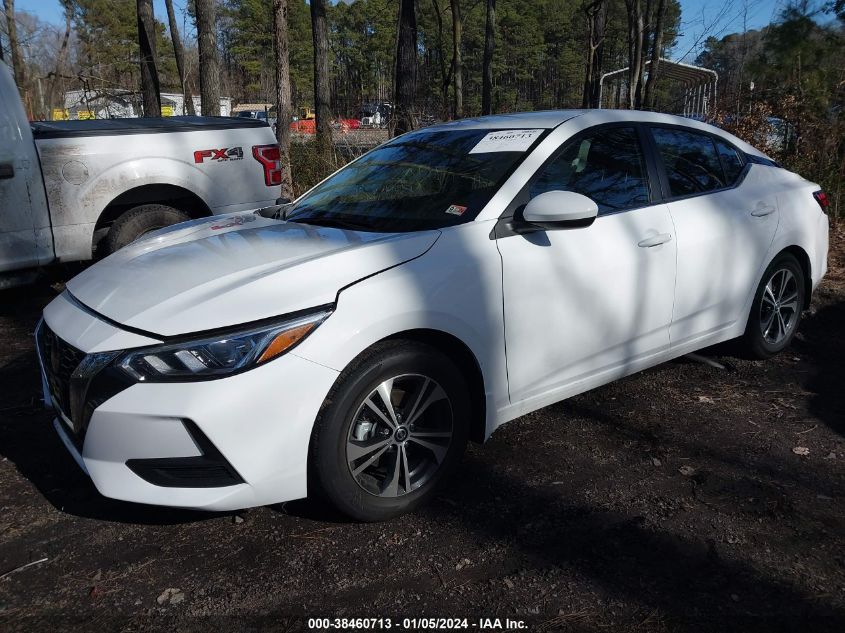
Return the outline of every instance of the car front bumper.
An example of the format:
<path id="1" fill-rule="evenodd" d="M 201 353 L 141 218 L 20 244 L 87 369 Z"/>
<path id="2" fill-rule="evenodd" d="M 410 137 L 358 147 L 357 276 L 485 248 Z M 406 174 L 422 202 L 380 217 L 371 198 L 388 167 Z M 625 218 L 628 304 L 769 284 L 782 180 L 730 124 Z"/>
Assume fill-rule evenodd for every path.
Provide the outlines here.
<path id="1" fill-rule="evenodd" d="M 211 510 L 230 510 L 294 500 L 307 495 L 307 452 L 315 418 L 339 372 L 289 353 L 258 368 L 221 379 L 181 383 L 134 383 L 95 407 L 83 435 L 75 429 L 59 406 L 55 427 L 67 447 L 104 496 L 139 503 Z M 104 351 L 103 346 L 114 348 L 128 334 L 86 313 L 65 298 L 59 296 L 45 311 L 44 321 L 58 338 L 88 354 Z M 53 403 L 44 365 L 48 360 L 41 353 L 46 403 Z M 91 341 L 90 331 L 97 330 L 104 334 Z M 89 325 L 85 329 L 76 326 L 87 318 Z"/>

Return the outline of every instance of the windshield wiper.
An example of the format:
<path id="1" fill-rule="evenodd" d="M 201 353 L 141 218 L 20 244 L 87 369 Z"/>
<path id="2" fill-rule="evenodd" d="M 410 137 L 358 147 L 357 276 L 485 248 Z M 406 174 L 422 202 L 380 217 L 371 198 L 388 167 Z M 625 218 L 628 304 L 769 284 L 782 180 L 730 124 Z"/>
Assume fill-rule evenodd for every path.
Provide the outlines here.
<path id="1" fill-rule="evenodd" d="M 279 198 L 275 205 L 256 210 L 254 213 L 263 217 L 271 219 L 284 220 L 292 204 L 287 198 Z"/>

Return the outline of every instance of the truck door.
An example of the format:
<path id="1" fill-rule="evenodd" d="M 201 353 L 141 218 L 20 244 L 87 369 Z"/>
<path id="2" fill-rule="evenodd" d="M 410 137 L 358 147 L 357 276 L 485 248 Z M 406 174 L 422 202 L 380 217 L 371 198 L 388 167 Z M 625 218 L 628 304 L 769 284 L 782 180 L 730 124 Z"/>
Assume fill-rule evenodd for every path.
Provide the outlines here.
<path id="1" fill-rule="evenodd" d="M 46 197 L 31 131 L 18 91 L 8 67 L 0 61 L 0 272 L 36 266 L 52 259 L 52 243 Z"/>

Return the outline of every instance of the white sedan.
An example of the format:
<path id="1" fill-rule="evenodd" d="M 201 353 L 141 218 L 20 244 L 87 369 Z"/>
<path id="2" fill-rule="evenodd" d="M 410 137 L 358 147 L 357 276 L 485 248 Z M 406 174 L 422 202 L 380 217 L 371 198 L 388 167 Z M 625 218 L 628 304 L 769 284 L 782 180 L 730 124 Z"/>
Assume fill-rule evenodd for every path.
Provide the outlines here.
<path id="1" fill-rule="evenodd" d="M 224 511 L 317 495 L 358 520 L 383 520 L 420 506 L 457 466 L 468 439 L 483 441 L 501 424 L 554 402 L 714 343 L 741 337 L 756 357 L 771 356 L 788 346 L 826 266 L 828 239 L 827 199 L 818 186 L 784 169 L 742 140 L 709 125 L 662 114 L 594 110 L 502 115 L 438 125 L 398 137 L 349 164 L 292 203 L 276 208 L 188 222 L 149 235 L 84 271 L 46 309 L 36 334 L 46 398 L 57 410 L 56 431 L 104 496 L 144 503 Z"/>

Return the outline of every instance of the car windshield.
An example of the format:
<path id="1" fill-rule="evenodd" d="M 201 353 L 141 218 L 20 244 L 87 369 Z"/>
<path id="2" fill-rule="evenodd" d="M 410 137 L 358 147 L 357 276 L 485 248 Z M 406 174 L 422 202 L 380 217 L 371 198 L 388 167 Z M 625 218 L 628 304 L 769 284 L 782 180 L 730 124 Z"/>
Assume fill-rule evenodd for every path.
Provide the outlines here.
<path id="1" fill-rule="evenodd" d="M 509 174 L 527 154 L 529 149 L 543 134 L 544 130 L 422 130 L 403 135 L 368 153 L 313 189 L 286 211 L 286 220 L 304 223 L 383 232 L 401 232 L 445 227 L 473 220 Z"/>

